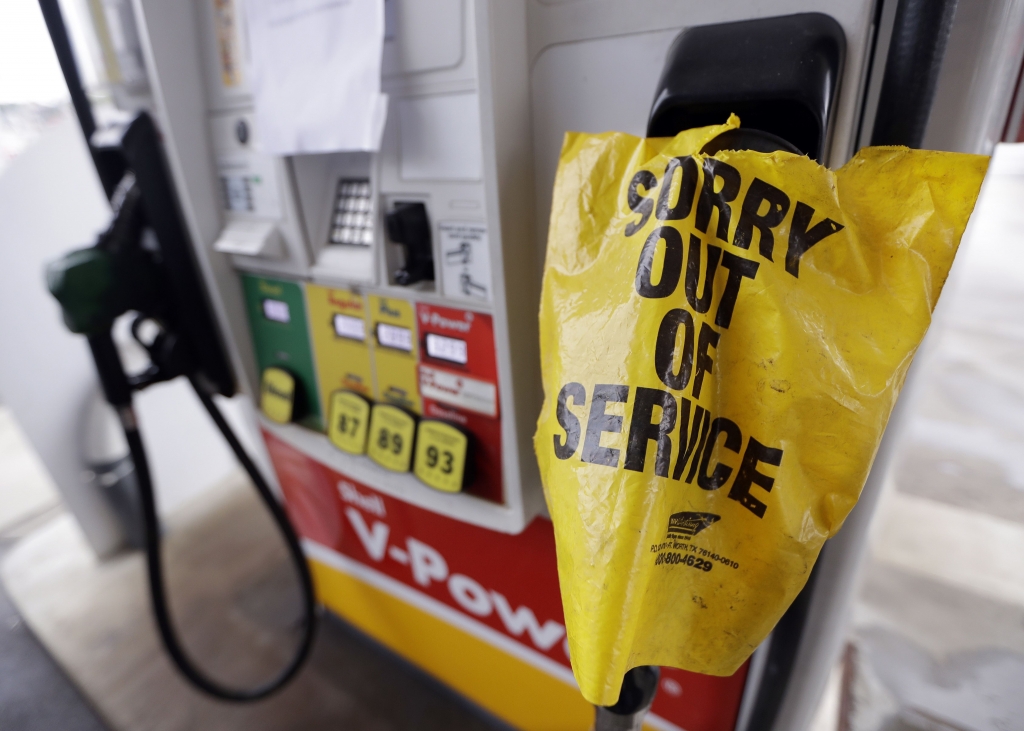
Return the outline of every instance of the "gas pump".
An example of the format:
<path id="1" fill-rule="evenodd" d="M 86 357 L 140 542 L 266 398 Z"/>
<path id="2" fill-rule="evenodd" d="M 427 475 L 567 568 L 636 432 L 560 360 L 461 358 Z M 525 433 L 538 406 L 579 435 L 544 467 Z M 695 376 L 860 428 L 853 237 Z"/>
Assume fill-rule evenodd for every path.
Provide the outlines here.
<path id="1" fill-rule="evenodd" d="M 224 700 L 247 701 L 266 697 L 287 683 L 301 667 L 312 646 L 316 624 L 316 609 L 311 576 L 292 526 L 268 484 L 224 418 L 212 396 L 234 394 L 235 384 L 196 276 L 191 248 L 184 230 L 152 120 L 144 111 L 114 137 L 110 129 L 104 133 L 106 159 L 118 159 L 125 172 L 113 195 L 114 220 L 94 246 L 72 252 L 47 267 L 47 286 L 61 305 L 68 329 L 87 337 L 106 400 L 115 409 L 126 438 L 137 481 L 153 613 L 165 647 L 182 674 L 199 689 Z M 152 478 L 133 405 L 133 392 L 179 376 L 188 378 L 197 396 L 246 471 L 284 538 L 301 585 L 304 609 L 301 638 L 294 655 L 278 677 L 254 689 L 237 689 L 217 682 L 194 663 L 177 637 L 167 600 L 161 554 L 161 535 Z M 127 374 L 112 336 L 115 319 L 128 312 L 134 313 L 130 332 L 150 356 L 150 366 L 139 374 Z M 93 137 L 92 144 L 98 146 L 101 138 Z"/>
<path id="2" fill-rule="evenodd" d="M 661 137 L 740 114 L 745 127 L 714 142 L 722 149 L 793 150 L 831 166 L 844 162 L 862 143 L 920 145 L 956 2 L 788 0 L 771 4 L 580 0 L 386 0 L 382 85 L 390 106 L 379 150 L 277 156 L 264 153 L 254 107 L 244 1 L 238 0 L 138 0 L 133 5 L 162 147 L 196 265 L 192 291 L 209 295 L 209 313 L 185 312 L 182 322 L 207 321 L 223 341 L 222 369 L 260 406 L 258 425 L 322 604 L 341 618 L 505 721 L 522 728 L 587 729 L 595 715 L 574 687 L 558 592 L 554 547 L 531 443 L 541 396 L 536 312 L 552 183 L 562 137 L 567 130 L 616 130 Z M 671 668 L 643 669 L 621 706 L 598 711 L 613 727 L 731 731 L 804 728 L 839 649 L 838 629 L 854 574 L 885 465 L 881 459 L 867 485 L 863 508 L 825 551 L 807 587 L 762 647 L 732 678 L 704 676 Z M 196 372 L 197 392 L 210 393 L 211 380 Z M 192 353 L 221 352 L 211 339 Z M 98 165 L 110 162 L 93 138 Z M 129 129 L 150 125 L 143 115 Z"/>

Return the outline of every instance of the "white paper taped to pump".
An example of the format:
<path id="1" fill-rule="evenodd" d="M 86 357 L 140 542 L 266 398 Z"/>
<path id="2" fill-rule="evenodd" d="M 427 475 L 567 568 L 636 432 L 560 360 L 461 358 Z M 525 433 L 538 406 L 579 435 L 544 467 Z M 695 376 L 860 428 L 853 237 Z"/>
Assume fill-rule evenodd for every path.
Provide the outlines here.
<path id="1" fill-rule="evenodd" d="M 387 108 L 387 96 L 381 93 L 381 66 L 384 32 L 384 0 L 246 0 L 245 6 L 252 64 L 252 86 L 256 119 L 264 152 L 278 155 L 379 149 Z"/>

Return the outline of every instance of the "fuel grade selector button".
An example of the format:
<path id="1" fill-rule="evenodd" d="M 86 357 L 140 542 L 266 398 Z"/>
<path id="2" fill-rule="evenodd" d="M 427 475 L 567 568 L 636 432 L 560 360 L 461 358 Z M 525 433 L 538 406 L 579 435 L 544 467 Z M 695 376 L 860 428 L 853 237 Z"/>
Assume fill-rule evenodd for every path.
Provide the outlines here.
<path id="1" fill-rule="evenodd" d="M 328 437 L 332 444 L 340 450 L 355 455 L 362 455 L 366 453 L 367 441 L 371 411 L 371 404 L 366 398 L 355 392 L 340 389 L 332 394 L 329 407 L 328 428 Z"/>
<path id="2" fill-rule="evenodd" d="M 264 370 L 261 378 L 260 399 L 260 407 L 263 413 L 270 419 L 278 423 L 290 423 L 296 415 L 295 410 L 297 382 L 293 375 L 283 368 L 275 367 L 269 367 Z"/>
<path id="3" fill-rule="evenodd" d="M 294 382 L 291 416 L 282 422 L 291 421 L 312 430 L 324 432 L 323 411 L 311 343 L 303 284 L 295 281 L 247 274 L 242 274 L 241 279 L 254 351 L 256 371 L 260 374 L 260 404 L 262 408 L 265 387 L 263 376 L 270 368 L 284 371 Z M 283 375 L 270 376 L 282 384 L 286 381 Z M 271 413 L 264 411 L 269 419 L 278 421 Z M 330 389 L 328 393 L 343 385 L 339 383 Z"/>
<path id="4" fill-rule="evenodd" d="M 408 472 L 411 467 L 416 430 L 416 417 L 403 409 L 389 404 L 376 404 L 372 408 L 369 431 L 369 443 L 367 449 L 368 456 L 380 466 L 395 472 Z"/>
<path id="5" fill-rule="evenodd" d="M 472 463 L 469 458 L 471 444 L 470 435 L 455 425 L 439 420 L 425 419 L 419 423 L 417 434 L 414 473 L 421 481 L 433 488 L 444 492 L 455 493 L 460 492 L 469 483 L 471 476 L 466 467 Z"/>

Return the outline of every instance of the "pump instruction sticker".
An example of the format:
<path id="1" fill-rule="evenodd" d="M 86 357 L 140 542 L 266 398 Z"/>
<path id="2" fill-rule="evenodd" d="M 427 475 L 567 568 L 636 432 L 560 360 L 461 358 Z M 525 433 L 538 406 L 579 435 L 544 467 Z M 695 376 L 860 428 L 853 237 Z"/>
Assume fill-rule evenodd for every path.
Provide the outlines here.
<path id="1" fill-rule="evenodd" d="M 441 264 L 444 296 L 465 299 L 491 301 L 491 286 L 490 263 L 486 225 L 477 223 L 439 222 L 439 228 L 441 251 Z"/>
<path id="2" fill-rule="evenodd" d="M 214 11 L 214 22 L 216 31 L 218 54 L 221 73 L 220 77 L 222 85 L 226 88 L 238 87 L 242 82 L 241 63 L 242 56 L 238 33 L 237 15 L 233 0 L 212 0 Z"/>
<path id="3" fill-rule="evenodd" d="M 216 158 L 216 165 L 220 182 L 223 207 L 225 211 L 256 214 L 267 219 L 280 219 L 281 210 L 277 179 L 277 172 L 274 158 L 256 153 L 221 155 Z"/>
<path id="4" fill-rule="evenodd" d="M 698 151 L 716 135 L 739 124 L 734 116 L 727 125 L 687 131 L 672 139 L 640 139 L 620 133 L 567 135 L 556 179 L 540 317 L 543 379 L 546 397 L 534 442 L 556 535 L 562 595 L 575 674 L 586 699 L 605 706 L 616 702 L 624 671 L 640 664 L 666 665 L 714 675 L 730 675 L 763 640 L 804 585 L 824 540 L 834 535 L 857 500 L 914 351 L 923 337 L 988 166 L 987 157 L 869 147 L 836 173 L 794 154 L 723 151 L 709 158 Z"/>

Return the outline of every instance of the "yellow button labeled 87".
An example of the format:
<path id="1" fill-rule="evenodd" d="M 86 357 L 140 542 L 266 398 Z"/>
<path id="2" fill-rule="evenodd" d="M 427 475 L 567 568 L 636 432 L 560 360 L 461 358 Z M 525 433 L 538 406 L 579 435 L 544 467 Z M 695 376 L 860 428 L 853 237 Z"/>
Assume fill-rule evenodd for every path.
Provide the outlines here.
<path id="1" fill-rule="evenodd" d="M 331 394 L 328 422 L 328 436 L 333 445 L 349 454 L 360 455 L 365 453 L 370 418 L 371 406 L 367 399 L 352 391 L 340 390 Z"/>
<path id="2" fill-rule="evenodd" d="M 464 431 L 449 423 L 433 420 L 422 420 L 418 426 L 414 473 L 423 482 L 431 487 L 445 492 L 456 493 L 462 490 L 466 482 L 466 469 L 469 446 L 469 437 Z"/>
<path id="3" fill-rule="evenodd" d="M 367 449 L 368 456 L 383 467 L 396 472 L 408 472 L 411 466 L 416 429 L 415 417 L 401 408 L 387 404 L 375 404 L 371 413 L 369 443 Z"/>

